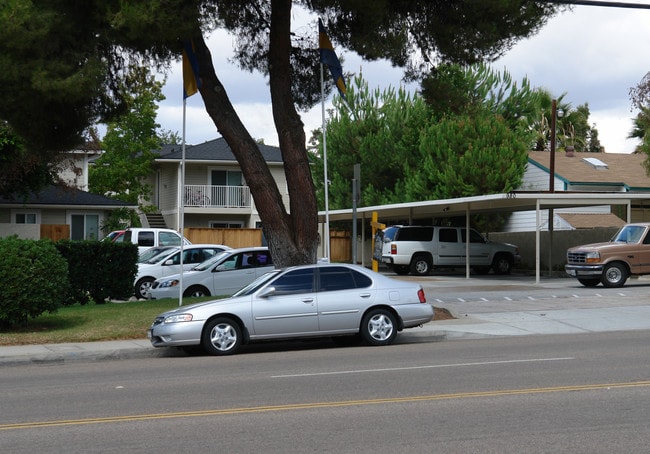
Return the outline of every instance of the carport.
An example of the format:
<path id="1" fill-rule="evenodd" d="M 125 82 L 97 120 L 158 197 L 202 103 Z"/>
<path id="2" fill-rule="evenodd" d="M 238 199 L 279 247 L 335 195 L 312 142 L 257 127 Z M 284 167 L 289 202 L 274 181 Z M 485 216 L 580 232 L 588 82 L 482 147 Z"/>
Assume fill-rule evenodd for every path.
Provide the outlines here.
<path id="1" fill-rule="evenodd" d="M 393 219 L 408 219 L 410 224 L 415 219 L 465 216 L 467 229 L 470 225 L 470 215 L 482 213 L 509 213 L 517 211 L 536 211 L 535 267 L 536 283 L 540 283 L 540 248 L 541 214 L 542 210 L 548 210 L 609 205 L 627 206 L 627 222 L 631 222 L 632 206 L 650 206 L 650 195 L 641 193 L 589 193 L 567 192 L 512 192 L 505 194 L 496 194 L 452 199 L 415 202 L 356 208 L 356 219 L 364 223 L 371 222 L 372 214 L 376 211 L 378 221 Z M 355 214 L 352 209 L 319 212 L 319 221 L 329 232 L 329 221 L 353 221 Z M 466 278 L 470 278 L 469 260 L 466 260 Z M 362 240 L 365 240 L 364 229 L 362 229 Z M 363 248 L 366 242 L 362 241 Z"/>

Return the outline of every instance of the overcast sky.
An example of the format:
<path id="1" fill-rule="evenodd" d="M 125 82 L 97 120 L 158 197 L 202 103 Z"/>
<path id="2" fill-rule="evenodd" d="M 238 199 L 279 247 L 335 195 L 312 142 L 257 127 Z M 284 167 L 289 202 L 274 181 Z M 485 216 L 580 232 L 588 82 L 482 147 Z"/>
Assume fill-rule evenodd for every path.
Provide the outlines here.
<path id="1" fill-rule="evenodd" d="M 597 126 L 600 140 L 607 152 L 628 153 L 633 151 L 637 141 L 626 138 L 631 130 L 637 111 L 631 111 L 630 88 L 636 86 L 645 74 L 650 71 L 650 52 L 646 49 L 650 39 L 650 10 L 611 8 L 588 6 L 575 6 L 572 11 L 556 16 L 535 36 L 519 43 L 502 58 L 492 65 L 499 71 L 506 69 L 517 82 L 527 76 L 532 86 L 547 88 L 555 97 L 567 93 L 564 99 L 574 107 L 587 102 L 591 112 L 590 123 Z M 278 143 L 272 117 L 268 84 L 260 74 L 243 72 L 226 60 L 232 56 L 232 39 L 222 32 L 217 32 L 208 39 L 217 74 L 225 87 L 235 108 L 253 137 L 273 146 Z M 371 89 L 399 86 L 402 73 L 385 62 L 364 62 L 356 55 L 334 44 L 335 50 L 344 60 L 344 73 L 362 72 Z M 173 65 L 163 92 L 167 99 L 160 105 L 158 120 L 163 129 L 182 133 L 182 79 L 180 63 Z M 219 137 L 217 130 L 205 111 L 201 97 L 197 95 L 188 98 L 186 140 L 187 144 L 196 144 Z M 309 139 L 312 130 L 321 127 L 321 104 L 302 114 L 306 134 Z M 650 1 L 630 0 L 636 3 L 650 4 Z M 331 95 L 325 106 L 331 107 Z M 313 28 L 316 34 L 315 18 Z"/>

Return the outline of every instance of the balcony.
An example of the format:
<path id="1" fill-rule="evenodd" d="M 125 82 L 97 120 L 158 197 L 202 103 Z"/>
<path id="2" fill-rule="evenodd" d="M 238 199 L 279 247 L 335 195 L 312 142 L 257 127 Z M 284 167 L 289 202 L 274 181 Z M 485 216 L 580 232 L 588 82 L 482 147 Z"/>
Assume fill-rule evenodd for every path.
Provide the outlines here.
<path id="1" fill-rule="evenodd" d="M 251 208 L 251 201 L 250 190 L 248 186 L 201 185 L 185 185 L 185 207 L 212 208 Z"/>

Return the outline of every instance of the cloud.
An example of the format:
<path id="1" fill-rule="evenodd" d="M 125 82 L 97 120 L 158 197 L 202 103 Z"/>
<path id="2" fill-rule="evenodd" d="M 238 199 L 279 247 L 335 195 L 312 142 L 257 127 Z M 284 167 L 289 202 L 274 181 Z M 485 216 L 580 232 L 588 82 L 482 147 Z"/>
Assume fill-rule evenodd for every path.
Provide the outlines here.
<path id="1" fill-rule="evenodd" d="M 590 122 L 598 127 L 601 142 L 608 152 L 632 152 L 637 141 L 625 139 L 631 130 L 636 112 L 630 112 L 629 89 L 637 84 L 650 68 L 644 52 L 645 43 L 650 42 L 650 10 L 576 6 L 572 10 L 553 18 L 537 35 L 518 43 L 492 66 L 499 71 L 505 69 L 517 80 L 527 77 L 533 86 L 546 88 L 556 97 L 566 92 L 565 100 L 576 106 L 588 103 L 591 113 Z M 222 31 L 217 31 L 208 39 L 218 76 L 225 87 L 235 108 L 254 138 L 263 139 L 268 144 L 277 145 L 277 137 L 273 123 L 268 82 L 261 74 L 244 72 L 228 61 L 232 56 L 232 38 Z M 401 84 L 402 72 L 386 61 L 364 62 L 355 54 L 340 48 L 334 43 L 337 52 L 342 59 L 345 73 L 362 73 L 371 89 L 397 87 Z M 158 119 L 164 129 L 181 132 L 182 126 L 182 89 L 180 77 L 180 63 L 174 64 L 163 92 L 167 98 L 160 106 Z M 220 136 L 205 110 L 200 96 L 192 96 L 188 101 L 186 138 L 188 143 L 200 143 Z M 317 105 L 302 115 L 307 139 L 313 129 L 322 127 L 321 106 Z M 417 90 L 417 85 L 409 85 L 409 90 Z M 331 108 L 331 101 L 327 100 L 325 108 Z"/>
<path id="2" fill-rule="evenodd" d="M 632 152 L 638 141 L 626 139 L 632 128 L 636 112 L 631 112 L 630 89 L 637 84 L 650 69 L 647 59 L 643 58 L 639 51 L 650 38 L 650 10 L 629 9 L 586 6 L 576 6 L 572 10 L 553 18 L 536 36 L 520 42 L 494 65 L 498 70 L 505 67 L 516 80 L 527 76 L 533 86 L 544 87 L 557 97 L 566 92 L 565 100 L 575 106 L 588 103 L 591 113 L 590 122 L 597 125 L 601 142 L 609 152 Z"/>

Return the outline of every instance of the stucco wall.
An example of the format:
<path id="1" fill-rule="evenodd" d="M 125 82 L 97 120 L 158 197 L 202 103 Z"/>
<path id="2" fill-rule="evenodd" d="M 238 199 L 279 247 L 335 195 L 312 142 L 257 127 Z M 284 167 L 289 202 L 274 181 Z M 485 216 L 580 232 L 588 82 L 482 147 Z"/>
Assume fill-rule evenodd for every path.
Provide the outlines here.
<path id="1" fill-rule="evenodd" d="M 26 239 L 32 239 L 36 240 L 40 239 L 40 224 L 20 224 L 0 223 L 0 237 L 8 237 L 16 234 L 19 238 Z"/>
<path id="2" fill-rule="evenodd" d="M 614 228 L 596 228 L 594 229 L 586 229 L 553 231 L 552 236 L 552 257 L 550 253 L 550 233 L 546 231 L 540 232 L 540 261 L 543 269 L 548 269 L 548 265 L 551 256 L 553 268 L 562 268 L 566 261 L 566 250 L 571 247 L 591 243 L 608 241 L 618 229 Z M 535 232 L 503 232 L 488 234 L 489 239 L 493 241 L 511 243 L 519 246 L 523 269 L 535 270 Z"/>

